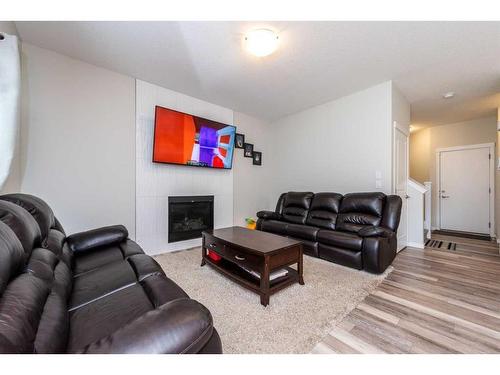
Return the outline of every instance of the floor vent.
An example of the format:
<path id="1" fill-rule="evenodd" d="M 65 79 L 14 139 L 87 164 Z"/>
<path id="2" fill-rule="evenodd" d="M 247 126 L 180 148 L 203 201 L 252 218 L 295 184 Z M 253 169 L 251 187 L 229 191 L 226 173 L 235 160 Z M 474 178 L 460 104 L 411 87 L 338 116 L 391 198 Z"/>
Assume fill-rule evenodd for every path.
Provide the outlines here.
<path id="1" fill-rule="evenodd" d="M 456 251 L 457 244 L 453 242 L 444 241 L 438 240 L 434 240 L 430 239 L 426 241 L 425 246 L 426 247 L 443 249 Z"/>

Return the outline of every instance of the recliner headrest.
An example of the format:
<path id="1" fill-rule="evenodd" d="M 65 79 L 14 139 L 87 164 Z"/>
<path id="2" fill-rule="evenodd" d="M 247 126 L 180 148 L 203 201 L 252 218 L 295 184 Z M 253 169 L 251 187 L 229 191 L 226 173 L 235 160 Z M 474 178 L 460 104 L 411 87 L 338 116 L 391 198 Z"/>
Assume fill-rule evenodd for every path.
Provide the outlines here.
<path id="1" fill-rule="evenodd" d="M 41 236 L 40 229 L 38 224 L 30 213 L 23 208 L 9 201 L 0 201 L 0 221 L 6 224 L 15 233 L 22 245 L 27 259 L 33 248 L 38 246 L 41 241 Z"/>
<path id="2" fill-rule="evenodd" d="M 381 217 L 383 212 L 383 207 L 385 200 L 386 196 L 384 193 L 376 192 L 368 192 L 364 193 L 350 193 L 345 195 L 341 203 L 340 208 L 340 213 L 361 213 Z"/>
<path id="3" fill-rule="evenodd" d="M 312 201 L 310 209 L 313 210 L 324 210 L 333 212 L 338 213 L 339 209 L 340 203 L 343 197 L 342 194 L 336 193 L 322 192 L 324 193 L 316 193 Z"/>
<path id="4" fill-rule="evenodd" d="M 20 206 L 30 213 L 36 221 L 38 223 L 43 242 L 47 237 L 50 229 L 54 227 L 55 223 L 55 218 L 52 210 L 45 201 L 37 197 L 31 195 L 19 193 L 9 194 L 0 196 L 0 200 L 10 201 Z"/>
<path id="5" fill-rule="evenodd" d="M 284 203 L 284 207 L 296 207 L 308 210 L 310 206 L 312 198 L 314 194 L 311 192 L 288 192 L 286 195 Z"/>
<path id="6" fill-rule="evenodd" d="M 14 276 L 18 274 L 24 265 L 24 253 L 22 245 L 16 235 L 8 225 L 0 221 L 0 296 L 2 295 L 10 280 Z"/>

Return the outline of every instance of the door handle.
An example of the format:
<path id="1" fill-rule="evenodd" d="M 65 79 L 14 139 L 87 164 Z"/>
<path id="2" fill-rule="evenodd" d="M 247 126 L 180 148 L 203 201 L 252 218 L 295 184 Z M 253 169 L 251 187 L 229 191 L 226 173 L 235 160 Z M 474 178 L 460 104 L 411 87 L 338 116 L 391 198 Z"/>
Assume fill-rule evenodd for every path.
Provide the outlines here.
<path id="1" fill-rule="evenodd" d="M 442 194 L 441 198 L 448 198 L 451 196 L 443 195 Z"/>

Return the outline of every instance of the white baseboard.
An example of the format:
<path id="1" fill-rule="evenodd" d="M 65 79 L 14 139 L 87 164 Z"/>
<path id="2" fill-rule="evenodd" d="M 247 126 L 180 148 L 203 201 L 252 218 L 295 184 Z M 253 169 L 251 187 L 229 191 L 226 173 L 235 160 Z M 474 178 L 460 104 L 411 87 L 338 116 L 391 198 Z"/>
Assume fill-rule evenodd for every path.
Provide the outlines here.
<path id="1" fill-rule="evenodd" d="M 412 242 L 407 242 L 406 246 L 416 248 L 423 249 L 425 248 L 424 243 Z"/>

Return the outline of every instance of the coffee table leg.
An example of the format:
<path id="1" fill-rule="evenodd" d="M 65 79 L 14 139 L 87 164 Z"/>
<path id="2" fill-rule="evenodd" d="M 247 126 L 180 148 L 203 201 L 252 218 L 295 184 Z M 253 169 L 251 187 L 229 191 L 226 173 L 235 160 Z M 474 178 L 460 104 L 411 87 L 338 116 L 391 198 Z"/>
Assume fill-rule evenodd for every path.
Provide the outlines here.
<path id="1" fill-rule="evenodd" d="M 269 283 L 270 285 L 269 278 L 270 274 L 269 267 L 269 259 L 267 255 L 265 258 L 263 272 L 261 276 L 260 286 L 261 292 L 260 301 L 262 305 L 267 306 L 269 303 Z"/>
<path id="2" fill-rule="evenodd" d="M 302 244 L 300 247 L 298 265 L 299 283 L 300 285 L 304 285 L 303 274 L 303 249 Z"/>
<path id="3" fill-rule="evenodd" d="M 202 256 L 201 265 L 199 266 L 204 266 L 206 263 L 205 259 L 206 251 L 205 247 L 203 245 L 202 247 Z"/>

